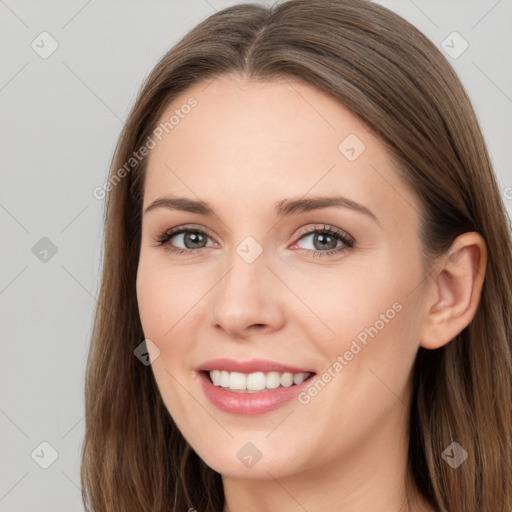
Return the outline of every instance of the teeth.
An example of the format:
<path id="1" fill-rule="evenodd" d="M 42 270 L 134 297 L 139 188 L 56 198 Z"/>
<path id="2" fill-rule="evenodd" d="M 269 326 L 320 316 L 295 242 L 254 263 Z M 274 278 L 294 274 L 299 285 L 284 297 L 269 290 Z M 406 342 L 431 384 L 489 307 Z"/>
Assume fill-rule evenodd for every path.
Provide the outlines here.
<path id="1" fill-rule="evenodd" d="M 226 371 L 222 371 L 221 373 L 220 371 L 219 385 L 223 387 L 228 387 L 229 385 L 229 373 Z"/>
<path id="2" fill-rule="evenodd" d="M 285 387 L 289 387 L 289 386 L 293 385 L 293 383 L 294 377 L 292 373 L 284 373 L 281 377 L 281 385 Z"/>
<path id="3" fill-rule="evenodd" d="M 247 377 L 245 374 L 237 372 L 230 372 L 229 377 L 229 383 L 228 387 L 233 390 L 242 390 L 247 389 Z"/>
<path id="4" fill-rule="evenodd" d="M 293 381 L 295 385 L 302 383 L 307 377 L 308 374 L 301 373 L 299 374 L 295 374 L 293 377 Z"/>
<path id="5" fill-rule="evenodd" d="M 247 375 L 246 382 L 246 389 L 258 391 L 265 389 L 266 385 L 266 375 L 262 372 L 258 372 Z"/>
<path id="6" fill-rule="evenodd" d="M 280 386 L 281 384 L 281 374 L 277 372 L 269 372 L 266 377 L 266 387 L 269 389 L 274 389 Z"/>
<path id="7" fill-rule="evenodd" d="M 284 387 L 288 387 L 299 384 L 306 380 L 312 374 L 308 373 L 296 373 L 294 374 L 289 372 L 281 373 L 273 371 L 267 373 L 259 372 L 248 374 L 237 372 L 230 372 L 217 370 L 213 370 L 208 372 L 214 385 L 229 389 L 233 391 L 242 392 L 257 392 L 266 389 L 274 389 L 280 386 Z"/>

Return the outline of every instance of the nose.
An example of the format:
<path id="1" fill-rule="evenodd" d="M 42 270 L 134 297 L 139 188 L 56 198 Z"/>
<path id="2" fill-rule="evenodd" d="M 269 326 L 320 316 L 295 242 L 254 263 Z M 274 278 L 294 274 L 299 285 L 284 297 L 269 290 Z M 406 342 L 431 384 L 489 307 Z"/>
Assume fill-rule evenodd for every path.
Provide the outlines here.
<path id="1" fill-rule="evenodd" d="M 231 265 L 229 269 L 215 286 L 212 292 L 211 302 L 212 306 L 211 311 L 213 325 L 233 338 L 244 339 L 253 334 L 269 333 L 282 327 L 284 320 L 283 296 L 284 292 L 282 283 L 269 268 L 263 254 L 251 263 L 245 261 L 235 253 L 230 261 Z"/>

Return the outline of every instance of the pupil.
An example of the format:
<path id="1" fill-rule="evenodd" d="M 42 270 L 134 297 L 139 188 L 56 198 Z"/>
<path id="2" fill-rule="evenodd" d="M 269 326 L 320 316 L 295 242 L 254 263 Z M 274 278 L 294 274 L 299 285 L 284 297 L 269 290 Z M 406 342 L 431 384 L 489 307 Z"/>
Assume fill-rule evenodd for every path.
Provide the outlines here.
<path id="1" fill-rule="evenodd" d="M 193 244 L 200 244 L 203 238 L 201 234 L 193 232 L 189 233 L 185 233 L 185 243 L 187 246 L 187 241 L 189 241 Z M 191 248 L 197 248 L 195 246 Z"/>
<path id="2" fill-rule="evenodd" d="M 332 246 L 333 242 L 335 244 L 331 247 L 327 247 L 327 249 L 335 248 L 336 244 L 336 240 L 331 236 L 327 234 L 323 233 L 325 234 L 319 234 L 317 239 L 321 240 L 319 247 L 315 239 L 315 244 L 314 244 L 316 249 L 325 249 L 326 247 L 326 246 L 325 245 L 321 245 L 323 243 L 329 243 L 329 238 Z"/>

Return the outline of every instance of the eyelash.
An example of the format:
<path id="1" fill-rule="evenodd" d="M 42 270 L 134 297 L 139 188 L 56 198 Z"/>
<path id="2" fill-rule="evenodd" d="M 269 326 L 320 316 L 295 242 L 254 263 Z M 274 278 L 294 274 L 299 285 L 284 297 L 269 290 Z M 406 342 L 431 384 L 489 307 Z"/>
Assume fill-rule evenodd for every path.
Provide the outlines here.
<path id="1" fill-rule="evenodd" d="M 316 228 L 301 232 L 298 236 L 297 243 L 305 237 L 312 234 L 323 234 L 331 236 L 343 242 L 344 246 L 325 251 L 305 249 L 297 249 L 299 250 L 313 253 L 312 257 L 326 256 L 337 254 L 354 247 L 354 240 L 348 236 L 345 232 L 324 224 L 322 228 Z M 179 227 L 162 233 L 156 237 L 157 246 L 163 246 L 169 252 L 176 254 L 189 254 L 194 252 L 198 252 L 208 247 L 194 249 L 188 249 L 173 247 L 167 243 L 178 234 L 189 233 L 196 233 L 210 238 L 206 232 L 201 229 L 190 227 Z"/>

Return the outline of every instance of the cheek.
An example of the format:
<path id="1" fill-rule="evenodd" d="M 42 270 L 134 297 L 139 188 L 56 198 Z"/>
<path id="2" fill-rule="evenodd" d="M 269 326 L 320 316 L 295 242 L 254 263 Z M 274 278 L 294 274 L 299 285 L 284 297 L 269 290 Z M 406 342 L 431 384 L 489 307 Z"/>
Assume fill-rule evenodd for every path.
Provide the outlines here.
<path id="1" fill-rule="evenodd" d="M 410 371 L 418 348 L 419 326 L 418 317 L 420 304 L 415 293 L 410 293 L 414 286 L 408 284 L 412 276 L 403 273 L 395 280 L 380 277 L 378 272 L 362 280 L 352 276 L 330 286 L 331 292 L 322 294 L 318 291 L 308 297 L 323 313 L 322 319 L 335 334 L 315 339 L 316 349 L 326 357 L 324 367 L 319 377 L 321 381 L 316 388 L 311 387 L 299 398 L 309 416 L 317 418 L 314 430 L 327 433 L 330 450 L 342 450 L 347 445 L 356 444 L 378 426 L 401 400 L 406 404 L 409 387 Z"/>
<path id="2" fill-rule="evenodd" d="M 162 292 L 162 288 L 156 275 L 143 265 L 139 265 L 137 277 L 137 298 L 140 318 L 145 337 L 153 340 L 161 338 L 163 332 L 171 327 L 170 323 L 171 319 L 166 317 L 165 312 L 172 305 L 167 305 L 168 297 Z"/>
<path id="3" fill-rule="evenodd" d="M 155 343 L 160 352 L 158 357 L 152 362 L 151 367 L 163 400 L 168 411 L 172 411 L 173 418 L 181 429 L 187 427 L 184 418 L 198 414 L 194 402 L 190 400 L 180 383 L 183 382 L 183 375 L 179 372 L 190 350 L 190 345 L 186 331 L 186 327 L 193 316 L 192 304 L 198 300 L 195 296 L 198 292 L 197 287 L 191 286 L 185 272 L 171 272 L 153 259 L 141 257 L 137 274 L 136 288 L 140 319 L 145 337 Z"/>
<path id="4" fill-rule="evenodd" d="M 421 281 L 421 267 L 411 262 L 406 268 L 391 256 L 384 261 L 376 262 L 371 267 L 346 269 L 337 279 L 321 279 L 302 288 L 298 293 L 308 298 L 308 305 L 328 329 L 323 327 L 323 336 L 314 338 L 317 348 L 326 356 L 325 365 L 338 375 L 332 365 L 342 356 L 342 372 L 347 380 L 344 385 L 358 394 L 374 384 L 376 376 L 367 370 L 371 368 L 391 385 L 403 386 L 419 345 L 421 303 L 418 299 L 420 286 L 415 291 L 415 284 Z M 336 369 L 341 370 L 341 366 L 337 365 Z"/>
<path id="5" fill-rule="evenodd" d="M 136 290 L 140 317 L 145 336 L 150 339 L 159 340 L 160 344 L 163 340 L 172 338 L 173 331 L 179 325 L 180 319 L 185 317 L 193 305 L 201 295 L 201 289 L 186 271 L 171 271 L 163 265 L 148 258 L 141 257 L 137 274 Z"/>
<path id="6" fill-rule="evenodd" d="M 375 324 L 380 331 L 392 321 L 401 315 L 396 313 L 403 303 L 408 291 L 406 284 L 407 278 L 388 279 L 386 276 L 392 273 L 388 267 L 385 272 L 375 270 L 371 273 L 367 270 L 350 269 L 323 275 L 318 275 L 315 280 L 304 283 L 297 282 L 294 286 L 297 295 L 304 298 L 311 313 L 324 324 L 323 338 L 332 343 L 353 338 Z M 310 321 L 312 317 L 307 315 Z"/>

